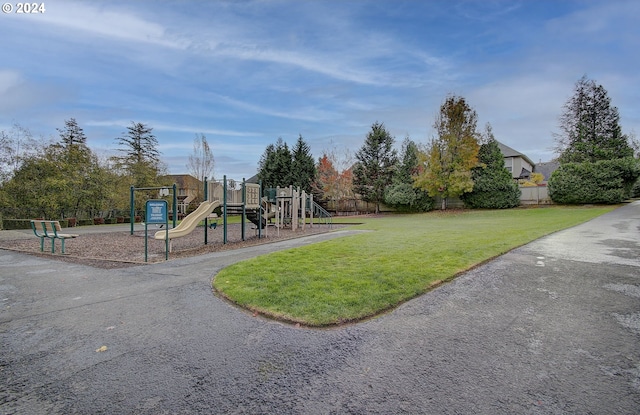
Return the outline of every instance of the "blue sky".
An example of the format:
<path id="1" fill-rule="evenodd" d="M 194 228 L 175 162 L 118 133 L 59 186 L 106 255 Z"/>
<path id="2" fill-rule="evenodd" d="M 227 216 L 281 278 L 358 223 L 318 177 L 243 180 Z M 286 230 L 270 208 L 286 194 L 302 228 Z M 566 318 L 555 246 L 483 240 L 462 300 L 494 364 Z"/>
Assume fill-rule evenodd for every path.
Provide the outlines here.
<path id="1" fill-rule="evenodd" d="M 204 133 L 215 155 L 215 177 L 247 178 L 256 173 L 258 161 L 266 146 L 281 137 L 292 146 L 300 133 L 310 145 L 315 158 L 332 148 L 345 155 L 357 151 L 374 121 L 383 122 L 400 145 L 405 136 L 425 145 L 434 134 L 433 123 L 438 109 L 448 94 L 463 96 L 478 113 L 480 129 L 489 122 L 498 140 L 528 155 L 535 162 L 553 159 L 553 133 L 558 131 L 558 118 L 578 79 L 585 75 L 603 85 L 619 110 L 624 133 L 640 132 L 640 1 L 570 1 L 518 0 L 418 1 L 351 0 L 239 1 L 49 1 L 41 14 L 0 13 L 0 130 L 9 131 L 15 122 L 30 129 L 33 134 L 58 139 L 56 129 L 64 126 L 64 120 L 74 117 L 88 136 L 88 145 L 101 156 L 114 155 L 115 140 L 133 120 L 152 126 L 170 174 L 188 173 L 187 160 L 196 134 Z"/>

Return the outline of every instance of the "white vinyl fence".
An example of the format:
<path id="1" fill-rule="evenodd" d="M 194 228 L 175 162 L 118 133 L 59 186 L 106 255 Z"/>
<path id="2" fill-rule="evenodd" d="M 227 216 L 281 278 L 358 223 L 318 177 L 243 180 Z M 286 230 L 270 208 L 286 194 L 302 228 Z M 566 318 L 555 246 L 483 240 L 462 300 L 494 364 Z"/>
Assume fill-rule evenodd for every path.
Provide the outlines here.
<path id="1" fill-rule="evenodd" d="M 519 186 L 521 193 L 520 201 L 522 205 L 543 204 L 551 204 L 552 202 L 548 194 L 548 189 L 546 185 L 541 186 L 532 187 L 524 186 Z"/>

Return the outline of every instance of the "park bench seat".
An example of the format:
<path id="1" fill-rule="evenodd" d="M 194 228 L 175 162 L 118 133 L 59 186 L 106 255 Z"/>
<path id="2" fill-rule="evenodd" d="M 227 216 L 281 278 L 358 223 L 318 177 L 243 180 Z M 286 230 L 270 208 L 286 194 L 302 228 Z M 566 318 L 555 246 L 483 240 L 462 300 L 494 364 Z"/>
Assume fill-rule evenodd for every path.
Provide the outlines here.
<path id="1" fill-rule="evenodd" d="M 41 220 L 31 220 L 31 226 L 36 236 L 40 238 L 40 245 L 41 253 L 44 249 L 44 239 L 47 238 L 51 240 L 51 252 L 55 254 L 55 240 L 57 239 L 61 240 L 61 253 L 65 254 L 65 240 L 78 237 L 80 235 L 74 234 L 62 233 L 59 221 Z"/>

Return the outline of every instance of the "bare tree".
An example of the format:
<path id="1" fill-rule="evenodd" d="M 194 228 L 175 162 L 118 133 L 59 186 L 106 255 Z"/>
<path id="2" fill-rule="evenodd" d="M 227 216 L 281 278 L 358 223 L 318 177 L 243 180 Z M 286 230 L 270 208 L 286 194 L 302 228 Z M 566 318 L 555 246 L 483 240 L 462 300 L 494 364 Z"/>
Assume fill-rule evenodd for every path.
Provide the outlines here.
<path id="1" fill-rule="evenodd" d="M 0 131 L 0 182 L 4 181 L 11 177 L 16 170 L 21 166 L 23 160 L 34 154 L 36 149 L 45 145 L 33 138 L 32 134 L 28 128 L 24 127 L 17 123 L 15 123 L 9 132 L 4 131 Z"/>
<path id="2" fill-rule="evenodd" d="M 214 157 L 205 135 L 201 133 L 196 135 L 193 146 L 193 153 L 189 156 L 187 166 L 191 175 L 201 181 L 204 181 L 205 177 L 213 180 L 214 162 Z"/>

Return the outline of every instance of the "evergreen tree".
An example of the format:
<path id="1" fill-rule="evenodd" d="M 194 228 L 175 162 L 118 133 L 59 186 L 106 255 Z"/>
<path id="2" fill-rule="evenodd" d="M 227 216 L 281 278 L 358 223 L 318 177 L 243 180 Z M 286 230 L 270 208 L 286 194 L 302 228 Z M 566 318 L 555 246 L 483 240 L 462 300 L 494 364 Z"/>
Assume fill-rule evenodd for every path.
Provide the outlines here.
<path id="1" fill-rule="evenodd" d="M 155 136 L 152 132 L 153 129 L 144 124 L 132 122 L 131 126 L 127 127 L 127 131 L 121 137 L 117 138 L 118 150 L 124 155 L 119 157 L 113 157 L 117 167 L 125 172 L 131 179 L 130 185 L 137 187 L 141 187 L 156 186 L 161 167 L 160 164 L 160 153 L 157 148 L 158 142 Z"/>
<path id="2" fill-rule="evenodd" d="M 86 141 L 87 139 L 82 128 L 78 124 L 74 117 L 69 119 L 70 120 L 65 120 L 65 127 L 62 129 L 56 129 L 59 133 L 61 140 L 62 145 L 67 149 L 76 146 L 86 146 Z"/>
<path id="3" fill-rule="evenodd" d="M 479 166 L 472 168 L 471 177 L 474 183 L 472 191 L 461 195 L 461 198 L 465 205 L 472 208 L 490 208 L 497 209 L 518 207 L 520 203 L 520 191 L 510 172 L 506 169 L 504 161 L 504 156 L 499 147 L 498 143 L 492 133 L 491 126 L 487 124 L 485 137 L 485 141 L 480 147 L 478 154 Z"/>
<path id="4" fill-rule="evenodd" d="M 632 157 L 626 157 L 609 160 L 602 160 L 594 162 L 570 163 L 563 163 L 552 175 L 548 183 L 549 195 L 554 202 L 564 204 L 572 204 L 597 203 L 614 204 L 622 202 L 631 196 L 634 184 L 640 175 L 640 162 Z"/>
<path id="5" fill-rule="evenodd" d="M 274 171 L 273 167 L 275 164 L 276 153 L 275 152 L 275 144 L 269 144 L 266 148 L 261 157 L 259 163 L 258 175 L 258 179 L 261 181 L 264 188 L 268 188 L 275 187 L 274 183 L 278 180 L 274 177 L 277 172 Z"/>
<path id="6" fill-rule="evenodd" d="M 394 139 L 381 123 L 376 122 L 372 125 L 371 130 L 367 135 L 365 142 L 356 155 L 357 162 L 353 170 L 353 181 L 355 193 L 360 194 L 365 201 L 375 203 L 376 207 L 376 213 L 380 212 L 380 203 L 384 201 L 384 193 L 385 189 L 391 182 L 397 162 L 397 152 L 393 149 Z"/>
<path id="7" fill-rule="evenodd" d="M 316 171 L 315 164 L 309 145 L 304 140 L 300 134 L 299 137 L 292 151 L 291 176 L 293 186 L 310 193 L 312 189 L 312 184 L 315 179 Z"/>
<path id="8" fill-rule="evenodd" d="M 407 136 L 403 143 L 398 166 L 394 173 L 392 180 L 392 184 L 385 189 L 385 203 L 398 209 L 403 210 L 426 211 L 433 209 L 433 199 L 424 191 L 413 186 L 413 177 L 419 172 L 419 151 L 417 145 Z"/>
<path id="9" fill-rule="evenodd" d="M 415 186 L 426 191 L 433 197 L 440 196 L 442 200 L 442 209 L 446 209 L 446 201 L 448 197 L 456 197 L 473 190 L 473 181 L 471 177 L 471 169 L 476 166 L 479 147 L 478 140 L 479 135 L 476 130 L 477 120 L 477 114 L 462 97 L 449 96 L 443 104 L 434 124 L 438 136 L 431 140 L 426 152 L 420 154 L 423 168 L 415 178 Z"/>
<path id="10" fill-rule="evenodd" d="M 64 180 L 60 184 L 65 199 L 60 201 L 60 217 L 76 217 L 82 207 L 86 206 L 97 197 L 93 186 L 94 172 L 98 164 L 97 157 L 86 144 L 87 138 L 83 130 L 74 118 L 69 119 L 65 121 L 65 127 L 57 130 L 61 140 L 48 148 L 47 154 L 53 157 L 52 161 L 56 163 L 64 176 Z"/>
<path id="11" fill-rule="evenodd" d="M 285 187 L 292 184 L 291 174 L 292 162 L 292 155 L 287 145 L 282 138 L 278 138 L 276 144 L 269 144 L 260 159 L 258 177 L 262 182 L 263 188 Z"/>
<path id="12" fill-rule="evenodd" d="M 556 135 L 557 149 L 561 163 L 574 162 L 592 162 L 629 157 L 633 157 L 633 150 L 629 144 L 628 137 L 622 133 L 619 123 L 620 118 L 617 107 L 611 106 L 611 100 L 603 86 L 584 76 L 576 83 L 574 94 L 567 102 L 564 107 L 564 111 L 560 118 L 561 133 Z"/>
<path id="13" fill-rule="evenodd" d="M 639 175 L 638 162 L 634 157 L 634 150 L 628 137 L 622 133 L 619 123 L 620 118 L 616 107 L 611 106 L 611 100 L 603 86 L 584 76 L 576 83 L 574 94 L 565 104 L 563 113 L 560 118 L 561 133 L 556 135 L 557 150 L 561 167 L 552 174 L 549 183 L 549 195 L 556 203 L 618 203 L 631 195 L 632 188 Z"/>

